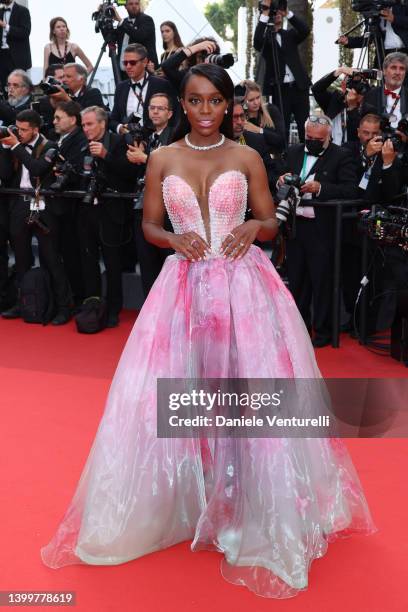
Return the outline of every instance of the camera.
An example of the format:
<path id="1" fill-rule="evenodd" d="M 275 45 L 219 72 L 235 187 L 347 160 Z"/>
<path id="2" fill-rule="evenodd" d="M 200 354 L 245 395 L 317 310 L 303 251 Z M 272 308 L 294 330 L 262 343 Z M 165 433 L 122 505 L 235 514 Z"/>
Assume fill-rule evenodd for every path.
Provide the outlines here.
<path id="1" fill-rule="evenodd" d="M 5 126 L 0 126 L 0 140 L 1 140 L 10 136 L 9 130 L 16 136 L 18 136 L 18 129 L 15 125 L 11 125 L 7 127 Z"/>
<path id="2" fill-rule="evenodd" d="M 215 64 L 225 69 L 227 69 L 233 66 L 235 61 L 234 56 L 230 53 L 225 54 L 209 54 L 204 56 L 204 63 L 208 63 Z"/>
<path id="3" fill-rule="evenodd" d="M 112 0 L 104 0 L 97 11 L 92 14 L 92 20 L 95 21 L 95 33 L 102 33 L 105 40 L 116 42 L 116 30 L 114 26 L 115 15 L 114 8 L 114 4 Z"/>
<path id="4" fill-rule="evenodd" d="M 272 0 L 270 6 L 266 5 L 261 1 L 259 2 L 258 7 L 259 12 L 268 11 L 269 9 L 269 13 L 272 14 L 276 13 L 278 10 L 285 11 L 287 10 L 287 0 Z"/>
<path id="5" fill-rule="evenodd" d="M 357 94 L 364 95 L 371 89 L 371 84 L 367 81 L 372 80 L 380 80 L 382 77 L 382 72 L 378 70 L 374 69 L 364 69 L 362 70 L 354 71 L 351 76 L 347 77 L 346 84 L 346 89 L 354 89 Z"/>
<path id="6" fill-rule="evenodd" d="M 389 246 L 396 246 L 401 248 L 405 251 L 408 251 L 408 207 L 390 206 L 386 208 L 379 206 L 374 206 L 370 212 L 363 211 L 359 224 L 359 229 L 371 239 Z"/>
<path id="7" fill-rule="evenodd" d="M 397 5 L 402 4 L 402 0 L 352 0 L 351 5 L 352 10 L 356 12 L 362 13 L 366 17 L 380 17 L 381 11 L 385 9 L 391 8 Z"/>
<path id="8" fill-rule="evenodd" d="M 45 95 L 50 95 L 54 94 L 59 93 L 61 87 L 67 94 L 70 90 L 61 82 L 51 75 L 44 80 L 39 83 L 39 87 Z"/>
<path id="9" fill-rule="evenodd" d="M 291 174 L 289 175 L 285 175 L 283 184 L 279 188 L 276 195 L 276 199 L 278 203 L 276 211 L 276 218 L 277 216 L 279 226 L 283 226 L 287 224 L 289 217 L 295 216 L 296 209 L 300 201 L 299 191 L 302 184 L 300 176 L 295 174 Z"/>
<path id="10" fill-rule="evenodd" d="M 97 197 L 103 190 L 107 182 L 105 175 L 100 170 L 98 167 L 97 162 L 93 156 L 88 155 L 84 157 L 83 164 L 83 170 L 81 174 L 87 183 L 86 192 L 82 200 L 83 203 L 87 205 L 94 204 L 98 204 Z"/>
<path id="11" fill-rule="evenodd" d="M 77 173 L 73 165 L 67 160 L 66 160 L 60 156 L 56 163 L 54 171 L 58 174 L 55 181 L 49 186 L 49 189 L 55 191 L 61 191 L 65 188 L 72 178 Z"/>
<path id="12" fill-rule="evenodd" d="M 383 142 L 390 139 L 393 145 L 395 151 L 397 151 L 397 157 L 401 160 L 404 156 L 405 148 L 405 144 L 401 138 L 397 131 L 402 133 L 403 135 L 408 136 L 408 115 L 404 115 L 399 122 L 397 127 L 393 128 L 390 123 L 390 119 L 391 119 L 389 115 L 383 115 L 381 118 L 380 127 L 381 129 Z"/>
<path id="13" fill-rule="evenodd" d="M 134 145 L 135 141 L 138 146 L 143 142 L 147 143 L 150 136 L 155 130 L 154 129 L 140 124 L 141 116 L 136 113 L 132 113 L 127 119 L 125 123 L 127 127 L 128 132 L 125 136 L 125 140 L 127 144 Z"/>

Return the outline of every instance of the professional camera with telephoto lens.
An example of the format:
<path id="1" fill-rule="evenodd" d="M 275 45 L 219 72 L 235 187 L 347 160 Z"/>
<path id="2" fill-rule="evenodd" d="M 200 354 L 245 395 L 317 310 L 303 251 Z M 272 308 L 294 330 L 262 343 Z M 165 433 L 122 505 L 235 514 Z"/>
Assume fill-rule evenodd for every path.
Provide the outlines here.
<path id="1" fill-rule="evenodd" d="M 391 117 L 385 113 L 381 118 L 380 126 L 383 142 L 389 139 L 392 142 L 394 149 L 397 153 L 398 160 L 406 156 L 406 145 L 401 135 L 408 137 L 408 114 L 401 118 L 396 128 L 392 127 L 390 123 Z"/>
<path id="2" fill-rule="evenodd" d="M 265 4 L 261 0 L 258 4 L 258 8 L 259 12 L 264 12 L 269 11 L 269 14 L 273 14 L 277 12 L 278 11 L 282 11 L 286 12 L 287 8 L 287 0 L 272 0 L 270 6 Z"/>
<path id="3" fill-rule="evenodd" d="M 67 93 L 69 93 L 69 89 L 59 80 L 52 76 L 48 76 L 48 77 L 39 83 L 38 87 L 42 90 L 45 95 L 50 95 L 54 94 L 59 93 L 61 88 Z"/>
<path id="4" fill-rule="evenodd" d="M 379 81 L 382 77 L 382 72 L 378 70 L 374 69 L 362 69 L 364 70 L 353 71 L 352 75 L 347 77 L 346 84 L 346 89 L 354 89 L 357 94 L 364 95 L 371 89 L 370 80 L 374 80 Z"/>
<path id="5" fill-rule="evenodd" d="M 290 235 L 290 228 L 288 224 L 288 219 L 293 219 L 296 213 L 296 209 L 300 201 L 300 188 L 302 184 L 300 176 L 295 174 L 288 174 L 284 176 L 284 182 L 279 188 L 276 194 L 275 199 L 277 203 L 276 216 L 278 220 L 278 224 L 281 229 L 285 229 L 285 234 Z"/>
<path id="6" fill-rule="evenodd" d="M 7 127 L 5 126 L 0 126 L 0 140 L 1 140 L 10 136 L 10 134 L 9 130 L 16 136 L 18 136 L 18 129 L 15 125 L 11 125 Z"/>
<path id="7" fill-rule="evenodd" d="M 102 193 L 107 183 L 106 177 L 98 167 L 97 159 L 90 155 L 84 156 L 82 176 L 85 180 L 86 184 L 85 195 L 82 200 L 83 203 L 88 205 L 93 204 L 97 204 L 97 196 Z"/>
<path id="8" fill-rule="evenodd" d="M 127 119 L 125 123 L 127 128 L 128 132 L 125 136 L 125 140 L 127 144 L 133 145 L 136 143 L 138 147 L 143 141 L 146 145 L 151 135 L 155 130 L 153 128 L 146 126 L 140 124 L 141 120 L 141 116 L 136 113 L 132 113 Z"/>
<path id="9" fill-rule="evenodd" d="M 384 245 L 391 246 L 396 246 L 408 252 L 408 208 L 399 206 L 389 206 L 385 208 L 375 205 L 371 211 L 362 211 L 359 223 L 359 229 L 371 239 Z"/>
<path id="10" fill-rule="evenodd" d="M 225 69 L 227 69 L 233 66 L 235 61 L 234 56 L 230 53 L 225 54 L 210 54 L 204 55 L 204 63 L 208 63 L 215 64 Z"/>
<path id="11" fill-rule="evenodd" d="M 387 9 L 392 8 L 400 4 L 404 4 L 403 0 L 352 0 L 351 5 L 352 10 L 356 12 L 362 13 L 364 17 L 381 17 L 381 11 Z"/>

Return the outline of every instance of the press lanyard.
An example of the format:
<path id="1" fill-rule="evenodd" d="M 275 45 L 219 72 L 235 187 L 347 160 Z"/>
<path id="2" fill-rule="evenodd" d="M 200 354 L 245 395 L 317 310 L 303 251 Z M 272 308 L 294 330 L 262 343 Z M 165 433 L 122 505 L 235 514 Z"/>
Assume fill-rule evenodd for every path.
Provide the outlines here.
<path id="1" fill-rule="evenodd" d="M 138 101 L 138 105 L 136 111 L 137 114 L 139 111 L 140 105 L 142 105 L 142 109 L 144 108 L 143 95 L 143 91 L 149 78 L 145 73 L 145 77 L 141 86 L 140 87 L 140 95 L 137 91 L 136 93 L 136 88 L 133 90 L 136 97 Z M 137 83 L 136 86 L 137 88 Z"/>

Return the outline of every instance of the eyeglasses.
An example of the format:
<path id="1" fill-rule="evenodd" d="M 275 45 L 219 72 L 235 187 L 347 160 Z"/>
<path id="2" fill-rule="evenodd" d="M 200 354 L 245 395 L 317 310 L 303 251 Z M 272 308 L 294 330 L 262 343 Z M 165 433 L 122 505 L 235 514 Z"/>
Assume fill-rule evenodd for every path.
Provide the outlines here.
<path id="1" fill-rule="evenodd" d="M 161 106 L 149 105 L 148 108 L 149 111 L 154 111 L 156 110 L 160 112 L 163 112 L 170 109 L 167 107 Z"/>
<path id="2" fill-rule="evenodd" d="M 241 114 L 233 114 L 233 119 L 236 120 L 245 120 L 246 118 L 245 114 L 243 113 Z"/>
<path id="3" fill-rule="evenodd" d="M 326 117 L 320 116 L 310 116 L 307 121 L 313 124 L 328 125 L 330 126 L 331 124 L 330 119 L 329 121 Z"/>
<path id="4" fill-rule="evenodd" d="M 16 88 L 14 89 L 22 88 L 25 86 L 22 84 L 17 84 L 8 82 L 7 85 L 7 86 L 9 89 Z"/>
<path id="5" fill-rule="evenodd" d="M 147 58 L 140 58 L 142 59 L 134 60 L 123 60 L 123 65 L 126 66 L 128 65 L 133 66 L 137 65 L 140 62 L 144 61 Z"/>

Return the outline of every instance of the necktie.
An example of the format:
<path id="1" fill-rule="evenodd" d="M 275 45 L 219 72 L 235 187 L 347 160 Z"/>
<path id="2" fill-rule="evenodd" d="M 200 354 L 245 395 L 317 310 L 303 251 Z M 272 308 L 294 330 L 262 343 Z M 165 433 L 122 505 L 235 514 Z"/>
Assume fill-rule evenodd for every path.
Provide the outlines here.
<path id="1" fill-rule="evenodd" d="M 390 96 L 394 99 L 398 99 L 400 98 L 399 94 L 386 88 L 384 89 L 384 93 L 387 97 L 388 95 Z"/>

